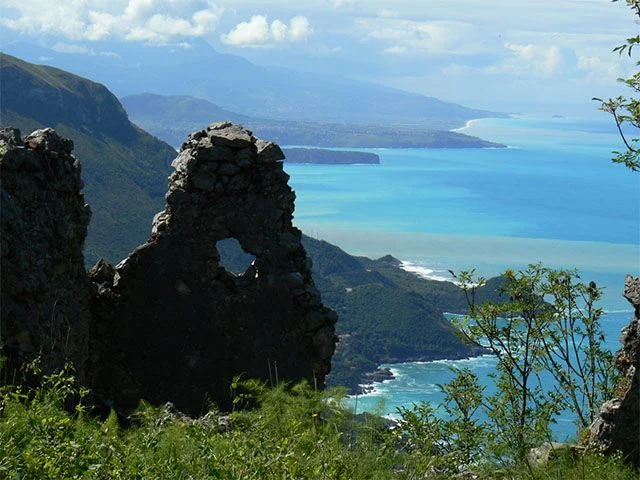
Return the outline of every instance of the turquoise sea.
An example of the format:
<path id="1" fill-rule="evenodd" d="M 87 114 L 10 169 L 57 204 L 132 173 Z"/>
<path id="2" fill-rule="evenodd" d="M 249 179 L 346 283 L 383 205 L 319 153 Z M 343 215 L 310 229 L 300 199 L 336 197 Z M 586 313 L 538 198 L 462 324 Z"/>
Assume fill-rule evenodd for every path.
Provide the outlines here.
<path id="1" fill-rule="evenodd" d="M 428 278 L 448 279 L 448 271 L 475 268 L 480 275 L 489 276 L 540 261 L 551 267 L 578 268 L 584 280 L 593 280 L 606 289 L 602 305 L 610 312 L 604 320 L 609 345 L 615 350 L 620 329 L 630 319 L 630 306 L 621 296 L 625 273 L 640 274 L 640 176 L 610 162 L 611 151 L 621 147 L 614 125 L 605 115 L 595 119 L 521 117 L 506 119 L 483 119 L 470 122 L 461 132 L 509 145 L 507 149 L 367 149 L 380 155 L 381 165 L 286 165 L 297 196 L 295 222 L 305 233 L 337 244 L 349 253 L 374 257 L 390 254 L 404 261 L 407 268 Z M 450 379 L 449 366 L 466 365 L 477 371 L 490 386 L 488 376 L 496 359 L 484 357 L 475 359 L 391 365 L 398 379 L 380 384 L 373 394 L 358 397 L 357 411 L 373 410 L 392 415 L 397 406 L 424 400 L 438 403 L 441 399 L 436 386 Z M 568 418 L 555 429 L 560 438 L 575 433 Z M 355 398 L 349 402 L 355 408 Z"/>

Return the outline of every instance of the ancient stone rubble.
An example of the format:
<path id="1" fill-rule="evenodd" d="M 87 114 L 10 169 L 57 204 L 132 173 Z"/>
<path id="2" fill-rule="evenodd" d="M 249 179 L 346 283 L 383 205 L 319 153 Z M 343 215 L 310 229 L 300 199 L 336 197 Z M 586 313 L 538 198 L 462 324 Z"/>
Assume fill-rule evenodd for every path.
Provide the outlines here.
<path id="1" fill-rule="evenodd" d="M 640 278 L 626 276 L 624 295 L 634 308 L 634 316 L 627 327 L 623 331 L 622 340 L 623 346 L 617 355 L 616 362 L 622 376 L 617 389 L 616 397 L 606 402 L 602 406 L 598 417 L 591 426 L 591 441 L 602 448 L 605 453 L 613 453 L 619 450 L 628 462 L 640 467 Z"/>
<path id="2" fill-rule="evenodd" d="M 301 232 L 292 225 L 295 196 L 281 165 L 283 154 L 277 145 L 259 140 L 241 127 L 223 122 L 191 135 L 174 161 L 165 210 L 154 217 L 150 239 L 115 267 L 101 260 L 86 274 L 82 250 L 91 213 L 83 198 L 79 163 L 71 154 L 73 143 L 60 137 L 51 129 L 39 130 L 22 140 L 18 129 L 0 129 L 2 251 L 0 340 L 12 370 L 40 353 L 46 370 L 61 368 L 68 359 L 73 362 L 83 383 L 91 386 L 97 402 L 127 414 L 143 399 L 156 404 L 171 402 L 179 409 L 193 415 L 206 411 L 210 402 L 229 409 L 232 399 L 231 384 L 235 375 L 275 382 L 306 380 L 322 389 L 335 345 L 335 313 L 323 306 L 311 277 L 311 263 L 301 244 Z M 240 276 L 222 268 L 216 242 L 229 238 L 237 238 L 244 250 L 256 256 L 252 265 Z"/>
<path id="3" fill-rule="evenodd" d="M 72 156 L 73 142 L 62 138 L 51 129 L 37 130 L 23 140 L 19 130 L 12 128 L 1 128 L 0 133 L 1 218 L 0 340 L 8 361 L 4 374 L 14 376 L 22 364 L 40 355 L 43 369 L 59 368 L 67 360 L 72 361 L 81 379 L 85 379 L 85 363 L 88 353 L 88 339 L 90 332 L 90 321 L 88 309 L 90 285 L 84 268 L 83 246 L 91 213 L 81 193 L 80 163 Z"/>
<path id="4" fill-rule="evenodd" d="M 91 370 L 96 373 L 94 389 L 103 400 L 123 410 L 132 409 L 141 398 L 155 403 L 170 401 L 183 411 L 196 414 L 205 410 L 209 400 L 226 409 L 231 405 L 231 384 L 234 376 L 241 373 L 247 378 L 293 381 L 305 379 L 321 388 L 328 373 L 336 339 L 334 335 L 335 313 L 323 306 L 311 277 L 311 263 L 301 243 L 301 232 L 292 225 L 295 195 L 287 184 L 288 178 L 282 167 L 283 154 L 278 146 L 255 138 L 250 131 L 229 123 L 219 123 L 189 136 L 172 165 L 166 209 L 153 218 L 151 238 L 115 267 L 101 261 L 89 272 L 98 292 L 92 303 L 98 338 Z M 221 266 L 215 243 L 226 238 L 236 238 L 244 250 L 257 258 L 242 275 L 233 275 Z"/>

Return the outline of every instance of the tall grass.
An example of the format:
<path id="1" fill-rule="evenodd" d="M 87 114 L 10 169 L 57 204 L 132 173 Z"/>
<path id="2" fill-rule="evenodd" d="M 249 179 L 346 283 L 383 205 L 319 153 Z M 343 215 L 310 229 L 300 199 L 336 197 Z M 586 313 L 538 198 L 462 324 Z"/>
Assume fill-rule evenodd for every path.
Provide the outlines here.
<path id="1" fill-rule="evenodd" d="M 256 382 L 244 382 L 237 397 L 239 407 L 249 403 L 254 408 L 238 410 L 226 416 L 212 408 L 203 418 L 192 419 L 179 413 L 169 404 L 156 408 L 143 402 L 130 418 L 130 425 L 123 428 L 114 412 L 102 419 L 91 414 L 82 404 L 87 392 L 74 387 L 73 375 L 63 372 L 45 377 L 37 389 L 4 386 L 0 390 L 0 479 L 167 479 L 386 479 L 451 478 L 425 466 L 424 454 L 406 446 L 412 444 L 412 438 L 404 438 L 403 448 L 398 448 L 397 433 L 391 434 L 385 420 L 370 415 L 356 417 L 341 405 L 342 391 L 316 392 L 305 383 L 293 386 L 282 385 L 270 388 Z M 630 480 L 637 477 L 617 460 L 596 456 L 589 456 L 575 461 L 560 459 L 535 472 L 538 479 Z M 505 472 L 486 465 L 476 472 L 483 478 L 532 478 L 528 472 L 517 468 Z"/>

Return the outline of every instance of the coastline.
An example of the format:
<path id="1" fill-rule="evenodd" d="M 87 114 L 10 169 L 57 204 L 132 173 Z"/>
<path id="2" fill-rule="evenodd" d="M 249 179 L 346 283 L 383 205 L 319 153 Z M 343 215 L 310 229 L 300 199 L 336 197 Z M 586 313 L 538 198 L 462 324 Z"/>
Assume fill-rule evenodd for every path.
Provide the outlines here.
<path id="1" fill-rule="evenodd" d="M 472 125 L 480 120 L 482 120 L 482 118 L 475 118 L 477 119 L 473 119 L 466 121 L 464 126 L 452 129 L 448 130 L 456 133 L 462 133 L 466 130 L 470 128 Z"/>
<path id="2" fill-rule="evenodd" d="M 410 364 L 417 365 L 443 365 L 447 366 L 456 365 L 461 362 L 464 363 L 471 363 L 495 358 L 494 354 L 482 353 L 482 354 L 458 358 L 446 358 L 430 360 L 409 360 L 395 363 L 379 365 L 376 372 L 384 372 L 388 376 L 377 378 L 370 371 L 371 380 L 367 379 L 358 385 L 358 389 L 357 393 L 348 395 L 347 398 L 366 397 L 379 397 L 385 394 L 379 387 L 398 379 L 402 375 L 397 366 Z"/>
<path id="3" fill-rule="evenodd" d="M 407 272 L 414 274 L 420 278 L 424 279 L 429 280 L 452 283 L 457 285 L 457 282 L 451 278 L 438 274 L 434 274 L 437 270 L 415 264 L 415 263 L 408 261 L 401 261 L 398 267 Z"/>

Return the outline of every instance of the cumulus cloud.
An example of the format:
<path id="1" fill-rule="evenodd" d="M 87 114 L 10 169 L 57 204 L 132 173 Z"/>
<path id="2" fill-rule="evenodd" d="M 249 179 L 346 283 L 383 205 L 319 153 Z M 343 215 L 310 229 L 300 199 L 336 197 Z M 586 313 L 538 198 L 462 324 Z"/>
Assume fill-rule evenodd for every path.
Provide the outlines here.
<path id="1" fill-rule="evenodd" d="M 575 54 L 566 49 L 562 49 L 556 45 L 543 45 L 530 43 L 528 44 L 506 43 L 505 47 L 510 54 L 502 63 L 494 66 L 487 67 L 486 71 L 489 73 L 506 73 L 516 75 L 531 75 L 543 77 L 552 77 L 557 75 L 575 67 Z"/>
<path id="2" fill-rule="evenodd" d="M 596 83 L 611 85 L 616 79 L 631 76 L 633 70 L 631 62 L 625 65 L 621 62 L 617 62 L 615 56 L 612 61 L 611 55 L 607 55 L 604 59 L 597 56 L 585 56 L 578 56 L 577 68 L 585 74 L 587 80 Z"/>
<path id="3" fill-rule="evenodd" d="M 266 16 L 262 15 L 254 15 L 249 22 L 242 22 L 235 26 L 229 33 L 221 35 L 221 40 L 226 44 L 239 47 L 269 47 L 279 43 L 290 42 L 299 42 L 304 41 L 313 33 L 313 27 L 307 18 L 303 16 L 297 16 L 292 18 L 288 25 L 281 20 L 277 19 L 269 24 Z"/>
<path id="4" fill-rule="evenodd" d="M 303 16 L 297 16 L 291 19 L 289 29 L 289 37 L 293 42 L 306 40 L 310 36 L 313 31 L 313 28 L 307 18 Z"/>
<path id="5" fill-rule="evenodd" d="M 160 44 L 192 37 L 201 37 L 216 31 L 223 9 L 210 2 L 204 3 L 200 0 L 65 0 L 52 7 L 50 0 L 5 0 L 5 6 L 0 17 L 0 26 L 25 34 L 35 36 L 46 34 L 62 37 L 74 41 L 83 40 L 92 41 L 116 38 Z"/>
<path id="6" fill-rule="evenodd" d="M 367 38 L 379 41 L 388 45 L 382 49 L 383 53 L 404 53 L 418 55 L 450 54 L 463 55 L 472 55 L 482 53 L 493 47 L 491 36 L 487 36 L 485 31 L 469 23 L 454 21 L 419 21 L 390 18 L 391 12 L 387 12 L 382 17 L 374 18 L 358 19 L 357 26 L 360 32 Z"/>

